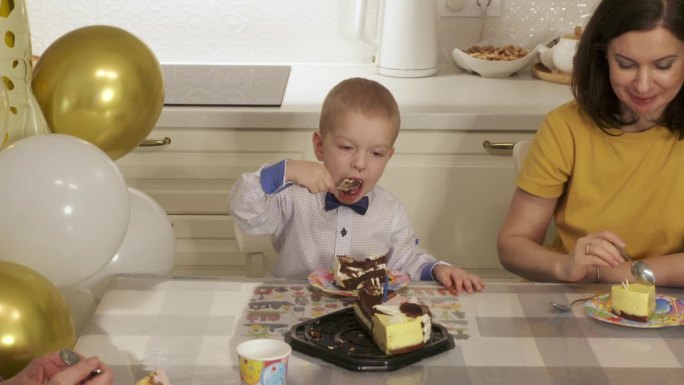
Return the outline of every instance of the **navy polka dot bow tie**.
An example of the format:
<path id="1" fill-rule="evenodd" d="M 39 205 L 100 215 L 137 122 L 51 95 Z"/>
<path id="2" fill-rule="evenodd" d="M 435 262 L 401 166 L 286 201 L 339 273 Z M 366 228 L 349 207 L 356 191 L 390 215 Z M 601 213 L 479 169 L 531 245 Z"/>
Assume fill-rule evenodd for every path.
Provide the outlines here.
<path id="1" fill-rule="evenodd" d="M 345 206 L 350 208 L 360 215 L 365 215 L 369 204 L 369 200 L 367 196 L 365 196 L 360 200 L 356 203 L 348 204 L 340 202 L 332 193 L 328 192 L 325 199 L 325 210 L 328 211 L 333 210 L 341 206 Z"/>

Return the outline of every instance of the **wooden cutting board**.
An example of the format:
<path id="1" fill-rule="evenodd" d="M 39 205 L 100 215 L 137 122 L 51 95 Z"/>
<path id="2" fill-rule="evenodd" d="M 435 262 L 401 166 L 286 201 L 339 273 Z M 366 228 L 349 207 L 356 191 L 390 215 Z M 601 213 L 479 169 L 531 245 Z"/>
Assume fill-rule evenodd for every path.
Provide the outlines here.
<path id="1" fill-rule="evenodd" d="M 532 72 L 534 76 L 540 79 L 551 82 L 568 85 L 571 84 L 571 80 L 572 76 L 570 73 L 560 72 L 553 72 L 551 71 L 541 63 L 536 63 L 532 68 Z"/>

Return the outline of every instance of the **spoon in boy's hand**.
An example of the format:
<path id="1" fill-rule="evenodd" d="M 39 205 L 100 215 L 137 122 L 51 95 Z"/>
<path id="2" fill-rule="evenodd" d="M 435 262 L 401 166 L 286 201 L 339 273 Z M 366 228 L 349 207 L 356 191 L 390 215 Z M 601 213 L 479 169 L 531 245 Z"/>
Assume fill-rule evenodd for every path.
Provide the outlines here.
<path id="1" fill-rule="evenodd" d="M 336 186 L 336 190 L 344 191 L 348 191 L 360 185 L 361 184 L 360 180 L 347 178 L 343 180 Z"/>

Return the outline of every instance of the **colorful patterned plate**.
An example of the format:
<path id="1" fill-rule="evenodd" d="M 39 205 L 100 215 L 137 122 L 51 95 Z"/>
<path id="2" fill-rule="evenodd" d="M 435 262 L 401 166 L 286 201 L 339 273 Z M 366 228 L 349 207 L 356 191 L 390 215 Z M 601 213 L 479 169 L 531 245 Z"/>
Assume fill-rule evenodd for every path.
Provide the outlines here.
<path id="1" fill-rule="evenodd" d="M 656 309 L 654 314 L 648 318 L 648 322 L 641 322 L 625 319 L 617 316 L 611 312 L 611 307 L 610 294 L 606 293 L 585 302 L 584 307 L 585 313 L 591 317 L 606 322 L 630 327 L 641 328 L 659 328 L 684 325 L 684 302 L 674 297 L 663 295 L 656 295 Z"/>
<path id="2" fill-rule="evenodd" d="M 320 269 L 309 273 L 308 280 L 311 285 L 328 293 L 343 296 L 357 296 L 357 290 L 346 290 L 339 287 L 335 284 L 332 272 L 326 269 Z M 405 273 L 391 269 L 389 272 L 389 290 L 397 290 L 406 286 L 410 281 L 410 277 Z"/>

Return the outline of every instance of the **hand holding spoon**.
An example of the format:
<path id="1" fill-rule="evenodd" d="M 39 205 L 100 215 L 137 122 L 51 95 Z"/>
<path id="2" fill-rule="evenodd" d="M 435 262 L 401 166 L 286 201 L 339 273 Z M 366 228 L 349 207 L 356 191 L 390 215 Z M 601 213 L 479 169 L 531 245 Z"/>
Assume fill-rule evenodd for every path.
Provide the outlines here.
<path id="1" fill-rule="evenodd" d="M 70 366 L 77 364 L 80 360 L 79 355 L 72 350 L 64 348 L 59 351 L 59 356 L 62 361 L 65 365 Z M 102 370 L 99 368 L 97 368 L 92 370 L 89 376 L 91 377 L 102 373 Z"/>

